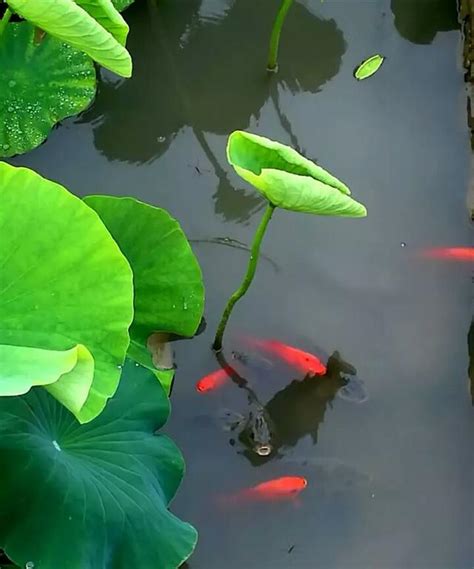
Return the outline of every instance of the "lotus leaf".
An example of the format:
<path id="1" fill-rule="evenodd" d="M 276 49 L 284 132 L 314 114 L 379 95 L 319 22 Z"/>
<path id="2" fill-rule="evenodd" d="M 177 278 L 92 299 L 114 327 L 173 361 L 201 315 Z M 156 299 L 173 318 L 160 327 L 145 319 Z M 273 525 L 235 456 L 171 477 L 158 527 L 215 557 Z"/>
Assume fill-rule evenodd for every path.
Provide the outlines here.
<path id="1" fill-rule="evenodd" d="M 75 0 L 75 2 L 85 10 L 98 22 L 107 30 L 123 45 L 125 45 L 129 29 L 128 25 L 113 4 L 112 0 Z"/>
<path id="2" fill-rule="evenodd" d="M 119 12 L 121 12 L 134 3 L 135 0 L 112 0 L 115 7 Z"/>
<path id="3" fill-rule="evenodd" d="M 357 80 L 363 80 L 368 78 L 375 74 L 379 69 L 383 63 L 385 58 L 378 54 L 376 54 L 363 61 L 356 69 L 354 72 L 354 75 Z"/>
<path id="4" fill-rule="evenodd" d="M 93 100 L 96 90 L 96 74 L 92 60 L 83 53 L 49 35 L 39 44 L 34 43 L 34 26 L 26 22 L 8 24 L 1 38 L 0 45 L 0 67 L 2 71 L 2 87 L 0 91 L 0 156 L 8 157 L 26 152 L 36 147 L 45 140 L 53 126 L 62 119 L 85 110 Z"/>
<path id="5" fill-rule="evenodd" d="M 49 387 L 53 394 L 70 408 L 81 422 L 89 421 L 99 414 L 118 386 L 123 361 L 129 344 L 128 328 L 133 318 L 133 296 L 132 273 L 129 265 L 100 219 L 94 211 L 60 185 L 43 178 L 31 170 L 0 163 L 0 263 L 1 267 L 0 288 L 0 345 L 49 350 L 50 366 L 57 357 L 53 351 L 70 350 L 79 344 L 86 347 L 94 359 L 93 381 L 90 387 L 90 366 L 76 366 L 73 380 L 59 382 Z M 5 382 L 8 367 L 1 366 L 0 371 L 1 384 Z M 77 386 L 81 382 L 88 392 L 87 400 L 81 404 L 83 389 Z M 45 352 L 41 357 L 49 358 Z"/>
<path id="6" fill-rule="evenodd" d="M 130 264 L 134 275 L 135 311 L 134 320 L 130 330 L 131 343 L 129 355 L 150 369 L 154 369 L 147 348 L 147 340 L 154 331 L 167 332 L 183 336 L 192 336 L 196 331 L 203 315 L 204 293 L 201 270 L 187 239 L 178 222 L 162 209 L 148 205 L 131 198 L 120 198 L 104 196 L 90 196 L 83 200 L 96 211 L 112 235 Z M 169 389 L 169 383 L 172 378 L 168 373 L 163 375 L 165 389 Z"/>
<path id="7" fill-rule="evenodd" d="M 269 200 L 272 205 L 293 211 L 330 216 L 363 217 L 367 215 L 366 208 L 351 198 L 349 187 L 325 170 L 304 157 L 295 150 L 282 144 L 260 136 L 240 131 L 236 131 L 230 135 L 227 148 L 228 161 L 240 176 L 252 185 Z"/>
<path id="8" fill-rule="evenodd" d="M 132 64 L 130 55 L 122 44 L 87 12 L 72 0 L 8 0 L 8 4 L 12 10 L 41 29 L 53 36 L 84 52 L 101 65 L 124 77 L 130 77 L 132 73 Z"/>
<path id="9" fill-rule="evenodd" d="M 175 494 L 183 476 L 184 462 L 178 449 L 168 437 L 155 434 L 166 422 L 169 412 L 169 402 L 161 386 L 149 371 L 128 361 L 124 369 L 124 377 L 117 392 L 99 418 L 87 425 L 81 425 L 43 389 L 36 389 L 23 396 L 0 399 L 0 453 L 2 457 L 2 483 L 0 487 L 0 546 L 14 563 L 24 568 L 30 562 L 35 569 L 153 569 L 174 569 L 187 559 L 194 548 L 197 536 L 195 529 L 177 518 L 168 509 L 168 504 Z"/>

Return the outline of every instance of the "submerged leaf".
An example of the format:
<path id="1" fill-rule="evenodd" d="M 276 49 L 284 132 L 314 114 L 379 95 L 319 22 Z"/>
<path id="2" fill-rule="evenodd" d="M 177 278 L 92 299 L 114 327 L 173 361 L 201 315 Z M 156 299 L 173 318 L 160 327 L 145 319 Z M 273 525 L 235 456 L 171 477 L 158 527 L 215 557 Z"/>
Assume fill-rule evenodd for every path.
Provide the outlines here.
<path id="1" fill-rule="evenodd" d="M 112 0 L 75 0 L 75 2 L 85 10 L 119 41 L 123 45 L 125 45 L 129 29 L 128 25 L 113 4 Z"/>
<path id="2" fill-rule="evenodd" d="M 132 198 L 119 198 L 103 196 L 89 196 L 83 200 L 96 211 L 118 244 L 131 266 L 134 274 L 135 313 L 133 323 L 130 329 L 131 343 L 129 355 L 141 364 L 154 369 L 147 346 L 150 335 L 157 331 L 171 333 L 183 336 L 192 336 L 196 331 L 202 318 L 204 301 L 204 289 L 200 267 L 181 227 L 165 210 L 142 203 Z"/>
<path id="3" fill-rule="evenodd" d="M 98 415 L 117 388 L 121 373 L 121 368 L 129 343 L 128 330 L 133 314 L 133 298 L 132 275 L 129 265 L 96 213 L 61 186 L 43 178 L 31 170 L 0 163 L 0 261 L 2 268 L 0 285 L 0 344 L 50 350 L 42 355 L 51 358 L 51 366 L 57 357 L 53 351 L 68 350 L 80 344 L 87 348 L 94 360 L 94 374 L 90 389 L 90 366 L 75 366 L 75 376 L 56 383 L 51 392 L 72 410 L 81 422 L 89 421 Z M 1 365 L 0 376 L 5 382 L 6 367 Z M 83 389 L 87 389 L 87 400 L 82 402 Z"/>
<path id="4" fill-rule="evenodd" d="M 302 156 L 292 148 L 263 137 L 240 131 L 230 134 L 227 150 L 228 161 L 240 176 L 255 187 L 275 206 L 294 211 L 318 215 L 360 217 L 367 216 L 366 208 L 350 197 L 350 190 L 346 185 L 324 169 Z"/>
<path id="5" fill-rule="evenodd" d="M 167 436 L 155 434 L 166 422 L 169 412 L 169 402 L 163 390 L 152 374 L 143 368 L 126 363 L 124 377 L 116 394 L 100 417 L 88 425 L 80 425 L 71 414 L 43 390 L 33 390 L 22 397 L 0 398 L 0 454 L 2 458 L 2 483 L 0 487 L 0 501 L 2 508 L 0 519 L 0 548 L 20 567 L 32 565 L 36 569 L 153 569 L 176 569 L 189 557 L 195 546 L 197 534 L 193 527 L 174 516 L 167 508 L 183 477 L 184 462 L 179 450 Z"/>
<path id="6" fill-rule="evenodd" d="M 0 90 L 0 156 L 8 157 L 24 153 L 36 147 L 44 141 L 55 124 L 61 120 L 85 110 L 93 100 L 96 90 L 96 75 L 93 62 L 87 55 L 50 36 L 45 37 L 39 45 L 34 43 L 34 26 L 26 22 L 8 24 L 2 35 L 0 45 L 0 65 L 2 86 Z"/>
<path id="7" fill-rule="evenodd" d="M 375 74 L 379 69 L 383 63 L 385 58 L 378 54 L 376 54 L 363 61 L 356 69 L 354 72 L 354 75 L 357 80 L 362 80 L 367 78 Z"/>
<path id="8" fill-rule="evenodd" d="M 132 64 L 130 55 L 122 45 L 85 10 L 72 0 L 8 0 L 8 4 L 16 13 L 51 35 L 86 53 L 99 64 L 124 77 L 130 77 L 132 73 Z"/>

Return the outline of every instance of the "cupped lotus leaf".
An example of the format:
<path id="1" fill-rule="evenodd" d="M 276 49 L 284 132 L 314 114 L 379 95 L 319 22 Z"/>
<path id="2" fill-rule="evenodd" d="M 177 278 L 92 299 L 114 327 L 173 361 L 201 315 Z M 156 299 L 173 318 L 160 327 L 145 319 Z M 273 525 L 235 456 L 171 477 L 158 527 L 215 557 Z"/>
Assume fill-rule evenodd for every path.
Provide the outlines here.
<path id="1" fill-rule="evenodd" d="M 117 388 L 121 372 L 120 368 L 129 345 L 128 329 L 133 317 L 133 286 L 130 266 L 96 213 L 79 199 L 58 184 L 45 179 L 29 169 L 17 168 L 0 162 L 0 344 L 52 350 L 68 350 L 81 343 L 94 357 L 94 375 L 87 399 L 78 412 L 79 401 L 72 401 L 67 389 L 68 382 L 58 382 L 53 389 L 54 395 L 67 403 L 82 423 L 91 420 L 100 413 Z M 82 373 L 71 382 L 75 391 L 78 381 L 89 381 L 86 368 L 81 366 Z M 0 377 L 4 369 L 0 365 Z"/>
<path id="2" fill-rule="evenodd" d="M 275 206 L 294 211 L 318 215 L 335 216 L 362 217 L 367 215 L 366 208 L 350 197 L 350 190 L 346 185 L 324 169 L 307 159 L 291 148 L 282 144 L 260 136 L 240 131 L 236 131 L 230 135 L 227 148 L 228 161 L 240 176 L 255 187 Z"/>
<path id="3" fill-rule="evenodd" d="M 113 3 L 116 9 L 120 12 L 121 12 L 134 3 L 135 0 L 112 0 Z"/>
<path id="4" fill-rule="evenodd" d="M 0 65 L 2 86 L 0 90 L 0 156 L 7 157 L 26 152 L 36 147 L 44 141 L 55 124 L 61 120 L 85 110 L 93 100 L 96 90 L 96 75 L 93 62 L 87 55 L 52 37 L 46 36 L 39 45 L 34 42 L 34 26 L 26 22 L 8 24 L 2 35 L 0 45 Z"/>
<path id="5" fill-rule="evenodd" d="M 362 62 L 356 69 L 354 72 L 354 77 L 358 80 L 363 80 L 368 78 L 375 74 L 383 64 L 385 58 L 379 54 L 375 54 Z"/>
<path id="6" fill-rule="evenodd" d="M 85 10 L 73 0 L 8 0 L 8 4 L 16 13 L 51 35 L 84 52 L 101 65 L 124 77 L 130 77 L 132 73 L 132 63 L 130 55 L 123 45 Z"/>
<path id="7" fill-rule="evenodd" d="M 79 413 L 87 398 L 92 384 L 94 373 L 94 361 L 92 356 L 85 346 L 79 345 L 66 351 L 48 350 L 20 346 L 0 345 L 0 360 L 1 364 L 0 379 L 0 396 L 14 396 L 26 393 L 34 386 L 45 386 L 58 400 L 75 414 Z"/>
<path id="8" fill-rule="evenodd" d="M 108 31 L 110 32 L 116 40 L 123 45 L 125 45 L 129 30 L 129 26 L 115 7 L 112 0 L 75 0 L 75 2 L 85 10 Z"/>
<path id="9" fill-rule="evenodd" d="M 35 569 L 65 568 L 70 569 L 175 569 L 192 554 L 197 538 L 195 528 L 177 518 L 167 508 L 175 494 L 183 476 L 184 462 L 178 449 L 168 437 L 156 433 L 166 422 L 169 412 L 169 403 L 164 390 L 149 371 L 130 362 L 125 365 L 123 381 L 101 416 L 88 425 L 81 425 L 43 389 L 34 389 L 24 396 L 0 399 L 0 453 L 2 457 L 2 482 L 0 486 L 0 548 L 21 568 L 31 562 Z"/>
<path id="10" fill-rule="evenodd" d="M 204 289 L 201 271 L 190 245 L 178 222 L 162 209 L 142 203 L 132 198 L 120 198 L 104 196 L 89 196 L 83 200 L 97 212 L 131 265 L 134 276 L 135 311 L 133 324 L 130 329 L 131 344 L 129 354 L 143 365 L 149 366 L 151 360 L 147 346 L 150 335 L 156 331 L 167 332 L 183 336 L 192 336 L 196 331 L 202 318 L 204 301 Z"/>

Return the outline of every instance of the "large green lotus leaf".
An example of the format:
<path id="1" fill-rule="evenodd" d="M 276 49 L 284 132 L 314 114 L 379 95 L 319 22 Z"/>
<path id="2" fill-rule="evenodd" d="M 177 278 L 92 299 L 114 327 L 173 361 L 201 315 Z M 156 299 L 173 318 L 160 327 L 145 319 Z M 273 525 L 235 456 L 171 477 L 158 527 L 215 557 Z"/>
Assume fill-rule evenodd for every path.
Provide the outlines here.
<path id="1" fill-rule="evenodd" d="M 367 216 L 366 207 L 350 198 L 350 190 L 346 185 L 324 169 L 304 157 L 292 148 L 264 137 L 240 131 L 236 131 L 230 135 L 227 148 L 228 161 L 240 176 L 255 187 L 275 206 L 290 210 L 318 215 L 362 217 Z"/>
<path id="2" fill-rule="evenodd" d="M 107 30 L 73 0 L 8 0 L 8 5 L 21 16 L 43 30 L 55 37 L 84 52 L 101 65 L 124 77 L 130 77 L 132 73 L 132 63 L 130 55 L 123 45 L 113 37 L 111 33 Z"/>
<path id="3" fill-rule="evenodd" d="M 166 422 L 169 412 L 169 402 L 161 386 L 149 371 L 128 361 L 118 390 L 100 417 L 88 425 L 80 425 L 69 412 L 42 389 L 34 389 L 24 396 L 0 399 L 0 454 L 2 458 L 2 481 L 0 485 L 0 548 L 21 568 L 32 562 L 35 569 L 176 569 L 194 550 L 197 537 L 195 529 L 169 512 L 168 505 L 177 490 L 183 476 L 184 462 L 178 449 L 168 437 L 156 433 Z"/>
<path id="4" fill-rule="evenodd" d="M 133 286 L 130 266 L 96 213 L 79 199 L 62 187 L 25 168 L 16 168 L 0 161 L 0 344 L 54 350 L 68 350 L 80 343 L 87 348 L 94 359 L 94 378 L 87 399 L 76 416 L 84 423 L 96 417 L 116 390 L 120 377 L 122 364 L 129 344 L 128 328 L 133 318 Z M 58 398 L 57 389 L 67 388 L 67 382 L 55 385 L 54 394 Z M 70 395 L 65 392 L 64 399 L 70 401 Z M 0 377 L 4 369 L 0 365 Z M 89 381 L 84 373 L 83 381 Z"/>
<path id="5" fill-rule="evenodd" d="M 134 3 L 135 0 L 112 0 L 115 7 L 119 12 L 121 12 Z"/>
<path id="6" fill-rule="evenodd" d="M 148 339 L 153 332 L 158 331 L 167 332 L 184 336 L 192 336 L 196 331 L 202 318 L 204 301 L 204 290 L 201 271 L 190 245 L 178 222 L 162 209 L 148 205 L 131 198 L 121 198 L 102 196 L 90 196 L 83 200 L 97 212 L 130 263 L 134 276 L 135 312 L 133 324 L 130 329 L 131 345 L 130 355 L 148 368 L 149 354 L 146 348 Z"/>
<path id="7" fill-rule="evenodd" d="M 113 4 L 112 0 L 75 0 L 75 2 L 85 10 L 107 30 L 123 45 L 125 45 L 129 29 L 128 25 Z"/>
<path id="8" fill-rule="evenodd" d="M 70 350 L 61 351 L 40 349 L 20 346 L 0 345 L 0 360 L 1 364 L 0 381 L 0 396 L 11 396 L 24 394 L 34 386 L 43 386 L 64 405 L 74 413 L 79 413 L 87 398 L 93 381 L 94 371 L 94 361 L 92 356 L 85 346 L 78 345 Z"/>
<path id="9" fill-rule="evenodd" d="M 44 141 L 55 124 L 65 118 L 85 110 L 93 100 L 96 90 L 96 74 L 92 60 L 83 53 L 52 37 L 46 36 L 40 44 L 34 44 L 34 26 L 26 22 L 8 24 L 1 38 L 0 51 L 1 84 L 0 93 L 0 156 L 8 157 L 26 152 L 36 147 Z"/>

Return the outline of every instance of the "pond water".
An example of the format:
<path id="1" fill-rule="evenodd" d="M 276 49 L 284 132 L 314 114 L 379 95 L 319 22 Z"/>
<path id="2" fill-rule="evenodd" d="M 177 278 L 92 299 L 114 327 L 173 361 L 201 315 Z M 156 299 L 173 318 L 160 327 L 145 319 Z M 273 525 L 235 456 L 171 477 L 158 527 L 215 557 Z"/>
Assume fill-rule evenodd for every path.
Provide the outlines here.
<path id="1" fill-rule="evenodd" d="M 178 368 L 172 399 L 173 411 L 167 430 L 184 452 L 188 471 L 172 510 L 198 528 L 201 537 L 188 569 L 286 568 L 471 569 L 474 563 L 472 409 L 467 387 L 467 336 L 471 320 L 472 288 L 469 264 L 428 260 L 419 253 L 428 248 L 472 245 L 472 234 L 465 203 L 469 174 L 470 148 L 458 29 L 453 1 L 392 0 L 364 1 L 307 0 L 294 5 L 283 33 L 279 74 L 269 77 L 265 72 L 266 47 L 276 3 L 272 0 L 170 0 L 138 3 L 125 13 L 131 27 L 130 48 L 136 65 L 133 79 L 125 82 L 105 73 L 95 105 L 78 119 L 64 122 L 40 148 L 11 162 L 33 168 L 81 195 L 97 193 L 134 196 L 165 208 L 180 220 L 202 265 L 207 290 L 206 329 L 193 341 L 175 342 Z M 210 346 L 223 305 L 245 271 L 248 254 L 223 237 L 249 244 L 265 204 L 232 172 L 225 159 L 226 136 L 234 129 L 247 129 L 292 145 L 345 180 L 370 214 L 363 220 L 320 218 L 277 210 L 265 239 L 262 258 L 253 287 L 235 309 L 223 347 L 229 360 L 233 351 L 246 352 L 246 337 L 273 338 L 327 358 L 336 349 L 356 370 L 369 398 L 346 391 L 333 399 L 334 392 L 299 398 L 279 419 L 291 435 L 273 460 L 254 460 L 223 426 L 220 417 L 225 409 L 245 415 L 249 405 L 245 391 L 232 384 L 205 394 L 195 391 L 196 380 L 218 368 Z M 308 486 L 295 501 L 227 503 L 219 498 L 284 474 L 307 477 Z M 239 368 L 265 403 L 298 376 L 271 361 Z M 359 62 L 378 51 L 388 58 L 376 76 L 357 83 L 351 73 Z"/>

